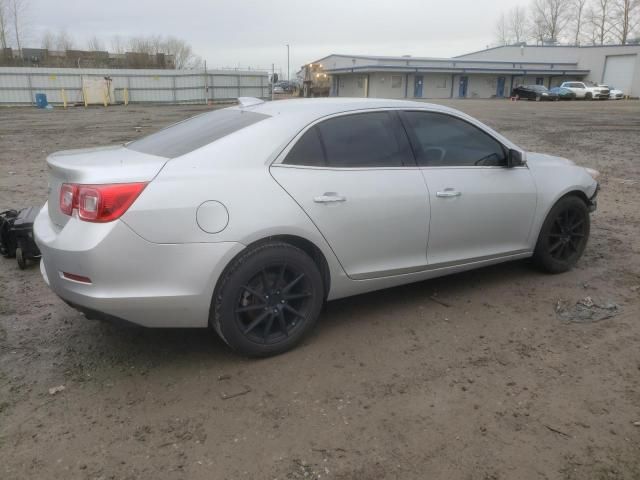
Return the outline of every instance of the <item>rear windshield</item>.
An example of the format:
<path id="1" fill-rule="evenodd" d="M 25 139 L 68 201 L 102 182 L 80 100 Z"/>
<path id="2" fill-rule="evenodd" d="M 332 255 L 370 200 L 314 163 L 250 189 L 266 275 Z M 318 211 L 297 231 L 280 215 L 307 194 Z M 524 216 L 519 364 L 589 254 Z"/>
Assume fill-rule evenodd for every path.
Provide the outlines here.
<path id="1" fill-rule="evenodd" d="M 127 144 L 127 148 L 140 152 L 168 158 L 174 158 L 185 154 L 269 117 L 268 115 L 237 109 L 220 109 L 193 117 L 165 128 L 157 132 Z"/>

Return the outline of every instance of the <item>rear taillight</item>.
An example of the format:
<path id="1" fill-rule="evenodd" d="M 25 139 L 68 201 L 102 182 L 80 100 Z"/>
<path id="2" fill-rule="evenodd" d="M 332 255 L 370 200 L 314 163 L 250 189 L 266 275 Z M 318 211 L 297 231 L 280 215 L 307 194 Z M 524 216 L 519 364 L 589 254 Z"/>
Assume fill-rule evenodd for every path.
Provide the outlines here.
<path id="1" fill-rule="evenodd" d="M 87 185 L 63 184 L 60 195 L 60 208 L 63 213 L 71 215 L 74 209 L 77 209 L 79 218 L 85 221 L 102 223 L 113 221 L 123 215 L 144 189 L 147 183 L 128 183 L 122 184 Z"/>
<path id="2" fill-rule="evenodd" d="M 67 215 L 72 215 L 73 209 L 77 207 L 76 203 L 77 195 L 77 185 L 69 184 L 63 184 L 60 191 L 60 208 L 62 212 Z"/>

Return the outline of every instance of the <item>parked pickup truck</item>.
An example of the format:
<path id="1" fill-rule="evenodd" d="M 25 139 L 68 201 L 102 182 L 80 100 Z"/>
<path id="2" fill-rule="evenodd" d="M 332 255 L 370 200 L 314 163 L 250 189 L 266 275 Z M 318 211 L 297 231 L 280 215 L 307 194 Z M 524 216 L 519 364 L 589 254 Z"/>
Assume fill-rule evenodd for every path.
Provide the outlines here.
<path id="1" fill-rule="evenodd" d="M 561 84 L 561 88 L 567 88 L 575 93 L 577 99 L 584 99 L 588 100 L 597 99 L 609 99 L 609 88 L 606 86 L 600 86 L 593 84 L 582 82 L 573 81 L 571 82 L 565 82 Z"/>

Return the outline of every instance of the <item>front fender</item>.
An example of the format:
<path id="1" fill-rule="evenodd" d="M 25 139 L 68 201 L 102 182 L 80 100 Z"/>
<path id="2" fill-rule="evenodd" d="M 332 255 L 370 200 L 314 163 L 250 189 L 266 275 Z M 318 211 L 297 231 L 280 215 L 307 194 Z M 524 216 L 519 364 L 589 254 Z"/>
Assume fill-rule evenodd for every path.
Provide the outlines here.
<path id="1" fill-rule="evenodd" d="M 566 195 L 574 192 L 584 197 L 591 211 L 595 210 L 595 198 L 599 185 L 584 168 L 567 159 L 537 153 L 527 152 L 527 164 L 531 171 L 537 189 L 538 209 L 531 232 L 530 243 L 534 249 L 542 225 L 552 207 L 556 204 L 558 200 Z"/>

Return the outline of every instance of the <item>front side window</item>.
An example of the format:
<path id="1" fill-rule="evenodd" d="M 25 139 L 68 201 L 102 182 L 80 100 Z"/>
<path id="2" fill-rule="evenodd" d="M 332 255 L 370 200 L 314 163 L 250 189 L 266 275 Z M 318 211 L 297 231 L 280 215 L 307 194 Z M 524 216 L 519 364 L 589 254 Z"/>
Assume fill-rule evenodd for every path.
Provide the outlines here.
<path id="1" fill-rule="evenodd" d="M 427 167 L 442 166 L 506 166 L 506 157 L 504 148 L 499 142 L 475 126 L 465 121 L 446 114 L 427 112 L 408 111 L 402 113 L 402 120 L 408 130 L 418 165 Z"/>
<path id="2" fill-rule="evenodd" d="M 284 161 L 285 164 L 313 166 L 323 166 L 339 168 L 389 167 L 415 166 L 410 145 L 395 112 L 372 112 L 368 113 L 346 115 L 325 120 L 308 130 L 298 141 L 291 150 Z M 317 160 L 322 155 L 322 161 Z"/>

